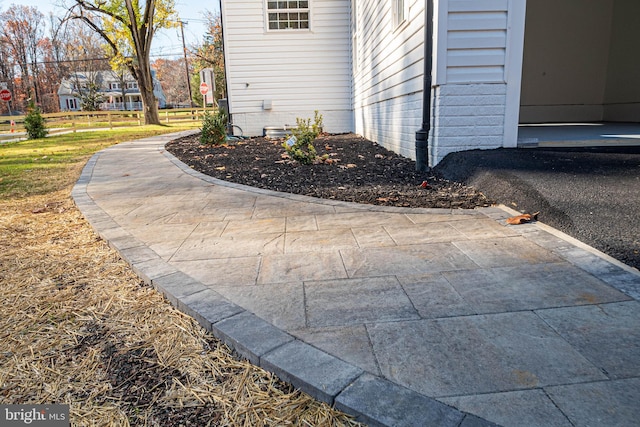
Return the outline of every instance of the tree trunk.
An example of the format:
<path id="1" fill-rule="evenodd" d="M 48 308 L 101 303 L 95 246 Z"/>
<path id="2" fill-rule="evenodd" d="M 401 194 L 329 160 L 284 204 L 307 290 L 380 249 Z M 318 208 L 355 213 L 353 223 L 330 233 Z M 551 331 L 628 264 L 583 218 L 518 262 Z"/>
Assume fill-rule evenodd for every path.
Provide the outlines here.
<path id="1" fill-rule="evenodd" d="M 146 125 L 161 125 L 160 121 L 157 102 L 153 91 L 141 90 L 141 94 L 143 103 L 145 122 Z"/>
<path id="2" fill-rule="evenodd" d="M 142 99 L 145 118 L 145 124 L 150 125 L 161 125 L 158 109 L 158 102 L 153 91 L 154 85 L 148 58 L 143 55 L 139 55 L 140 63 L 140 67 L 134 71 L 136 71 L 135 75 L 138 84 Z"/>

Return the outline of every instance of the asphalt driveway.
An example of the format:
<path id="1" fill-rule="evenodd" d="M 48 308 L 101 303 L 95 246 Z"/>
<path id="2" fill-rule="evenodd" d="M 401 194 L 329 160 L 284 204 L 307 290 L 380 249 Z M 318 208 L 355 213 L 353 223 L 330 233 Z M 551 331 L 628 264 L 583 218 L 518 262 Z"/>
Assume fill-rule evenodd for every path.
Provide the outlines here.
<path id="1" fill-rule="evenodd" d="M 449 154 L 435 169 L 445 177 L 472 185 L 496 201 L 523 212 L 540 212 L 539 220 L 568 234 L 635 268 L 640 268 L 640 146 L 622 147 L 552 148 L 477 150 Z"/>

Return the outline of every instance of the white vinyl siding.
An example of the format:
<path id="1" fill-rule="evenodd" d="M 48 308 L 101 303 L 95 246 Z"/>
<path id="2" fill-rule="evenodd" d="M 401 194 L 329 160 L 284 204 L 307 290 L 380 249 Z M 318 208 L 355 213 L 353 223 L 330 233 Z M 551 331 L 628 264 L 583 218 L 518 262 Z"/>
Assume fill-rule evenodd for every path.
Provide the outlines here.
<path id="1" fill-rule="evenodd" d="M 509 0 L 450 0 L 440 2 L 440 12 L 438 19 L 445 21 L 440 24 L 440 32 L 437 36 L 439 41 L 437 80 L 437 84 L 452 83 L 504 83 L 506 58 Z"/>
<path id="2" fill-rule="evenodd" d="M 422 99 L 424 60 L 424 0 L 404 0 L 406 13 L 404 25 L 396 32 L 392 9 L 396 3 L 391 1 L 365 0 L 359 1 L 354 19 L 355 23 L 354 45 L 359 63 L 354 65 L 354 105 L 356 121 L 356 132 L 374 141 L 407 157 L 415 158 L 415 131 L 420 128 L 422 113 Z"/>
<path id="3" fill-rule="evenodd" d="M 267 3 L 263 0 L 226 0 L 222 3 L 225 37 L 225 56 L 227 72 L 229 106 L 235 123 L 248 135 L 262 134 L 264 126 L 279 126 L 296 124 L 296 117 L 313 117 L 314 110 L 318 110 L 324 117 L 325 129 L 330 132 L 344 132 L 353 130 L 353 114 L 351 106 L 350 7 L 350 0 L 310 0 L 308 4 L 312 21 L 311 31 L 269 31 L 266 20 Z M 262 108 L 269 105 L 270 100 L 271 109 Z"/>
<path id="4" fill-rule="evenodd" d="M 225 32 L 225 53 L 229 90 L 229 103 L 234 122 L 250 135 L 261 133 L 263 126 L 295 124 L 295 117 L 312 117 L 315 109 L 324 115 L 325 130 L 331 132 L 351 130 L 406 157 L 415 158 L 415 132 L 421 128 L 424 93 L 425 11 L 426 0 L 309 0 L 310 29 L 269 29 L 268 0 L 223 0 L 222 13 Z M 525 11 L 523 0 L 434 0 L 433 87 L 426 90 L 432 101 L 432 130 L 429 142 L 430 165 L 435 165 L 448 153 L 467 149 L 515 146 L 516 142 Z"/>
<path id="5" fill-rule="evenodd" d="M 517 142 L 517 122 L 519 106 L 520 80 L 522 60 L 522 37 L 524 33 L 524 2 L 520 0 L 439 0 L 435 17 L 438 21 L 434 44 L 435 58 L 433 100 L 433 122 L 429 145 L 430 165 L 435 165 L 449 153 L 465 150 L 504 147 L 514 147 Z"/>

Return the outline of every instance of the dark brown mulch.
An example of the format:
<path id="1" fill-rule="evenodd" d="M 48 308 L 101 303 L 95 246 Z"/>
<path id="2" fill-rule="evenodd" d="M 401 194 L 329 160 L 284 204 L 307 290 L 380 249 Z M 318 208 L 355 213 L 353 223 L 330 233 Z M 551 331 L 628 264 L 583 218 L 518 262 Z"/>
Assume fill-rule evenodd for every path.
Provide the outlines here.
<path id="1" fill-rule="evenodd" d="M 308 165 L 302 165 L 287 156 L 281 140 L 270 140 L 260 137 L 232 142 L 223 146 L 201 145 L 198 134 L 176 140 L 167 145 L 167 150 L 195 170 L 219 179 L 260 188 L 328 199 L 387 206 L 439 208 L 462 208 L 469 209 L 491 205 L 492 201 L 473 188 L 454 181 L 449 181 L 432 172 L 416 172 L 414 161 L 396 154 L 372 142 L 353 134 L 325 135 L 316 140 L 315 145 L 319 157 L 326 155 L 330 161 Z"/>

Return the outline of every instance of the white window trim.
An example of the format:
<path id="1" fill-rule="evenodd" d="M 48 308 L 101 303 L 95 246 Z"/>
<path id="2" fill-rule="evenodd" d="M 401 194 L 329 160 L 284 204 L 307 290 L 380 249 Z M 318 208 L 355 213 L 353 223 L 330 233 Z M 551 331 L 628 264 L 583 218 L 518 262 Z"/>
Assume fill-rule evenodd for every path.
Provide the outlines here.
<path id="1" fill-rule="evenodd" d="M 392 20 L 393 32 L 397 31 L 401 29 L 407 25 L 409 21 L 409 0 L 392 0 L 391 2 L 392 12 Z M 397 12 L 401 6 L 402 8 L 402 17 L 400 18 Z"/>
<path id="2" fill-rule="evenodd" d="M 308 28 L 302 28 L 296 29 L 292 28 L 282 29 L 269 29 L 269 13 L 268 4 L 269 0 L 264 0 L 263 4 L 264 6 L 264 18 L 265 32 L 272 33 L 276 33 L 283 34 L 281 33 L 299 32 L 310 32 L 312 28 L 312 21 L 313 9 L 312 0 L 308 0 L 308 8 L 299 10 L 307 10 L 308 16 Z"/>

